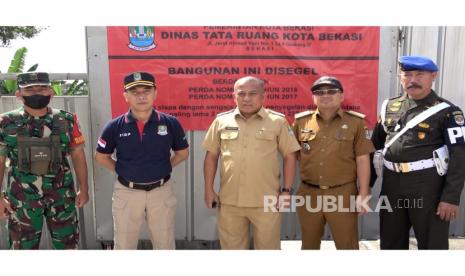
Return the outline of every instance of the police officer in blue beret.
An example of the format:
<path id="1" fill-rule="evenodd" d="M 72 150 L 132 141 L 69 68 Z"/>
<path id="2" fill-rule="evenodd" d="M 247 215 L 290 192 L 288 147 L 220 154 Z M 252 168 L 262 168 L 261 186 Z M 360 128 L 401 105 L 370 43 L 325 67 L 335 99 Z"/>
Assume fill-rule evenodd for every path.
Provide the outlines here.
<path id="1" fill-rule="evenodd" d="M 460 198 L 465 179 L 465 171 L 463 167 L 465 160 L 465 137 L 464 117 L 460 108 L 438 95 L 432 88 L 438 69 L 435 63 L 430 58 L 419 56 L 402 56 L 399 60 L 400 78 L 403 94 L 385 101 L 382 106 L 380 118 L 373 132 L 372 140 L 377 150 L 373 164 L 382 180 L 381 196 L 387 197 L 390 207 L 380 211 L 380 227 L 381 249 L 409 249 L 409 230 L 413 227 L 419 249 L 448 249 L 449 222 L 458 216 Z"/>
<path id="2" fill-rule="evenodd" d="M 177 119 L 170 115 L 158 111 L 153 108 L 153 103 L 156 98 L 157 90 L 154 76 L 146 72 L 134 72 L 127 75 L 124 79 L 124 97 L 129 106 L 128 112 L 110 121 L 104 128 L 98 142 L 95 158 L 98 163 L 118 175 L 114 185 L 112 210 L 114 223 L 114 249 L 136 249 L 141 225 L 146 221 L 150 231 L 153 247 L 159 249 L 175 249 L 174 227 L 176 204 L 177 200 L 173 191 L 174 182 L 171 178 L 172 168 L 188 158 L 188 145 L 184 131 Z M 116 162 L 111 156 L 116 149 Z"/>

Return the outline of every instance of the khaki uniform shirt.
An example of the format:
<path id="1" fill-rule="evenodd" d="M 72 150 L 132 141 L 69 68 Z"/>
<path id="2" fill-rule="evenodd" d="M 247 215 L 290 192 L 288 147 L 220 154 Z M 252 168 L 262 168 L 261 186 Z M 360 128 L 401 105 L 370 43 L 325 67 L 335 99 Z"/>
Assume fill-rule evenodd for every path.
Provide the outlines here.
<path id="1" fill-rule="evenodd" d="M 213 153 L 220 153 L 220 175 L 221 183 L 219 195 L 221 203 L 241 207 L 264 207 L 264 195 L 278 195 L 280 187 L 279 181 L 280 173 L 278 158 L 278 151 L 283 156 L 301 149 L 284 115 L 262 107 L 259 112 L 247 120 L 242 116 L 237 108 L 227 112 L 219 114 L 209 128 L 202 145 L 204 149 Z"/>
<path id="2" fill-rule="evenodd" d="M 356 157 L 374 152 L 374 148 L 370 138 L 369 133 L 364 121 L 364 115 L 359 113 L 339 109 L 335 118 L 329 123 L 324 122 L 320 116 L 318 111 L 306 111 L 295 115 L 295 120 L 293 126 L 296 136 L 301 144 L 300 159 L 300 171 L 302 181 L 321 186 L 337 186 L 348 183 L 355 182 L 357 178 L 356 163 Z"/>

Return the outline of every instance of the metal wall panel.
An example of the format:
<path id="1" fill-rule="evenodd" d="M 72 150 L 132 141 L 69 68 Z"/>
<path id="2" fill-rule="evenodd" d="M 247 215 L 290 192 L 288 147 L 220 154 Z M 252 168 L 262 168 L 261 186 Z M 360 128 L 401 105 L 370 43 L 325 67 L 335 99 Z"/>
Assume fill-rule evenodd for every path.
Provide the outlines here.
<path id="1" fill-rule="evenodd" d="M 206 133 L 206 131 L 196 131 L 193 135 L 194 139 L 191 145 L 191 155 L 193 166 L 192 172 L 193 184 L 193 232 L 192 240 L 206 240 L 210 241 L 219 239 L 216 227 L 216 219 L 217 209 L 208 209 L 204 202 L 204 189 L 203 168 L 203 164 L 205 153 L 201 146 L 203 140 Z M 215 190 L 219 191 L 219 171 L 217 171 L 217 175 L 214 186 Z"/>
<path id="2" fill-rule="evenodd" d="M 378 85 L 378 115 L 382 103 L 385 99 L 396 96 L 398 93 L 397 77 L 396 77 L 399 34 L 399 27 L 381 27 L 380 36 L 379 64 Z M 361 239 L 375 239 L 379 238 L 379 214 L 374 212 L 365 215 L 359 218 L 359 235 Z M 374 210 L 378 201 L 381 187 L 380 183 L 376 182 L 371 191 L 372 195 L 371 205 Z"/>
<path id="3" fill-rule="evenodd" d="M 405 27 L 406 35 L 403 50 L 403 54 L 423 55 L 428 56 L 437 61 L 439 43 L 441 27 Z"/>
<path id="4" fill-rule="evenodd" d="M 465 109 L 465 31 L 465 27 L 447 27 L 445 30 L 445 38 L 442 69 L 442 75 L 444 80 L 441 88 L 442 96 L 446 98 L 463 109 Z"/>
<path id="5" fill-rule="evenodd" d="M 443 45 L 444 51 L 442 54 L 442 59 L 443 63 L 441 65 L 442 75 L 441 73 L 442 79 L 440 91 L 442 96 L 457 105 L 463 110 L 465 109 L 465 48 L 463 47 L 465 44 L 465 27 L 446 27 L 444 33 Z M 465 192 L 462 191 L 460 210 L 460 217 L 451 223 L 450 230 L 450 235 L 465 236 Z"/>

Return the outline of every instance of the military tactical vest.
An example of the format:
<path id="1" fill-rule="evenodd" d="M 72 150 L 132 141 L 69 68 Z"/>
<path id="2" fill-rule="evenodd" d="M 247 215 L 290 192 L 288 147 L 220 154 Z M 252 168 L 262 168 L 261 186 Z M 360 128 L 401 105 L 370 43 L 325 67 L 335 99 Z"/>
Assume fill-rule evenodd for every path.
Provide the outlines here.
<path id="1" fill-rule="evenodd" d="M 12 114 L 12 118 L 17 128 L 17 136 L 18 162 L 17 166 L 20 172 L 35 174 L 36 175 L 57 174 L 63 162 L 63 156 L 61 147 L 60 134 L 68 132 L 69 125 L 63 116 L 60 115 L 59 110 L 52 109 L 53 118 L 52 121 L 52 129 L 51 134 L 47 137 L 40 138 L 36 137 L 32 137 L 28 129 L 27 124 L 21 121 L 21 115 L 18 113 Z"/>

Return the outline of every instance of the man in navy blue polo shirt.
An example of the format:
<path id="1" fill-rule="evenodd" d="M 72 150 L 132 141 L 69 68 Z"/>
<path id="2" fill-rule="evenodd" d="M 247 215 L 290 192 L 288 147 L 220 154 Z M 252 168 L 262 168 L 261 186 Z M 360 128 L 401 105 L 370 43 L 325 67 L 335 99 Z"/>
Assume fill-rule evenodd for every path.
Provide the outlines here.
<path id="1" fill-rule="evenodd" d="M 115 249 L 136 249 L 139 237 L 139 230 L 145 219 L 151 233 L 153 247 L 159 249 L 175 249 L 174 226 L 175 211 L 177 201 L 172 187 L 174 183 L 170 176 L 173 167 L 188 158 L 188 145 L 184 131 L 177 119 L 170 115 L 154 110 L 153 105 L 157 91 L 154 77 L 150 74 L 145 72 L 134 72 L 124 77 L 124 97 L 129 106 L 128 112 L 110 121 L 105 127 L 98 141 L 95 158 L 98 163 L 117 174 L 117 180 L 114 185 L 112 210 L 114 223 L 114 233 Z M 116 148 L 116 162 L 111 156 Z"/>

